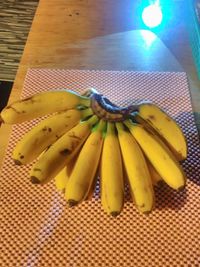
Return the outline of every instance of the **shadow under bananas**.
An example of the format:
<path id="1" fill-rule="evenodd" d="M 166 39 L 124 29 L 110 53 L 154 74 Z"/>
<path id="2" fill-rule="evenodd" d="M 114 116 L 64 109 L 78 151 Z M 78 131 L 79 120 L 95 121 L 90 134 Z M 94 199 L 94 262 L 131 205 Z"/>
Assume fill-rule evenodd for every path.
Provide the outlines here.
<path id="1" fill-rule="evenodd" d="M 183 112 L 185 113 L 180 113 L 175 119 L 178 123 L 182 129 L 185 136 L 187 140 L 188 148 L 188 155 L 186 160 L 181 163 L 182 166 L 185 172 L 187 179 L 193 182 L 199 186 L 200 186 L 200 168 L 199 170 L 200 162 L 200 144 L 199 133 L 195 122 L 194 115 L 192 112 Z"/>

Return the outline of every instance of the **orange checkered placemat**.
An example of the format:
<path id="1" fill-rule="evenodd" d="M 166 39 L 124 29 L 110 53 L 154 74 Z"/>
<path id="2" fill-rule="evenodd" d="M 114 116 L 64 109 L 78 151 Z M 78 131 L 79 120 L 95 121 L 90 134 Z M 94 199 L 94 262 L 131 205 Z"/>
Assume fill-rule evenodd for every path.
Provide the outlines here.
<path id="1" fill-rule="evenodd" d="M 188 143 L 188 159 L 182 164 L 188 178 L 187 187 L 183 192 L 176 192 L 164 186 L 155 189 L 156 193 L 156 209 L 148 216 L 139 213 L 131 201 L 127 199 L 123 212 L 119 217 L 113 218 L 104 213 L 100 205 L 99 184 L 92 199 L 72 209 L 68 208 L 61 193 L 57 191 L 53 181 L 46 185 L 40 186 L 33 185 L 29 180 L 30 165 L 24 166 L 15 166 L 11 158 L 12 149 L 21 135 L 33 126 L 39 119 L 14 126 L 11 135 L 0 177 L 0 202 L 1 206 L 0 225 L 0 266 L 11 267 L 43 267 L 47 266 L 84 267 L 111 267 L 134 266 L 173 267 L 200 266 L 200 149 L 197 130 L 194 120 L 187 81 L 186 73 L 159 73 L 116 71 L 55 70 L 41 69 L 30 69 L 27 74 L 23 90 L 22 97 L 26 97 L 41 91 L 61 89 L 65 88 L 79 92 L 89 87 L 93 87 L 106 96 L 113 102 L 122 106 L 140 100 L 150 100 L 157 104 L 175 118 L 185 133 Z"/>

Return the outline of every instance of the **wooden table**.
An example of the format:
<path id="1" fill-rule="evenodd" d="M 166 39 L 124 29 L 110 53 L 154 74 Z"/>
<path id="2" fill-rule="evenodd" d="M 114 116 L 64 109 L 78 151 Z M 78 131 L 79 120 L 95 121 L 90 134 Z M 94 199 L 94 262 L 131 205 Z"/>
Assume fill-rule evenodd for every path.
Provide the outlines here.
<path id="1" fill-rule="evenodd" d="M 28 38 L 14 84 L 9 103 L 19 98 L 22 90 L 25 77 L 28 68 L 60 68 L 91 69 L 129 70 L 168 71 L 183 71 L 183 67 L 179 63 L 157 36 L 150 31 L 140 30 L 133 31 L 132 19 L 133 1 L 127 0 L 120 1 L 112 0 L 103 0 L 99 1 L 89 0 L 40 0 L 34 19 Z M 7 144 L 11 127 L 7 125 L 3 125 L 0 129 L 0 165 L 2 162 Z M 197 100 L 200 99 L 199 89 L 195 89 L 192 93 L 194 97 L 193 102 L 195 113 L 200 111 Z M 198 88 L 197 83 L 194 85 Z"/>

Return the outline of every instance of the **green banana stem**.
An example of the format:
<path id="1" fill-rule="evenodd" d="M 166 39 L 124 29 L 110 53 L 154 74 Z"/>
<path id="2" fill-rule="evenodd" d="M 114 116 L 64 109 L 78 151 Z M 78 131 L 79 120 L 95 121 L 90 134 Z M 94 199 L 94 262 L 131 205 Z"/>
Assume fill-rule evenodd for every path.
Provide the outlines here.
<path id="1" fill-rule="evenodd" d="M 93 115 L 93 112 L 91 108 L 87 108 L 87 109 L 82 110 L 81 109 L 82 117 L 83 120 L 88 118 L 89 116 Z"/>
<path id="2" fill-rule="evenodd" d="M 104 132 L 105 131 L 107 122 L 106 121 L 101 119 L 98 124 L 97 127 L 97 129 L 96 130 L 100 132 Z"/>
<path id="3" fill-rule="evenodd" d="M 81 96 L 80 97 L 80 102 L 78 106 L 83 106 L 90 107 L 91 103 L 91 99 L 87 97 Z"/>
<path id="4" fill-rule="evenodd" d="M 121 122 L 117 122 L 116 125 L 118 133 L 124 130 L 125 129 L 123 124 Z"/>
<path id="5" fill-rule="evenodd" d="M 107 130 L 106 134 L 108 135 L 109 134 L 115 134 L 115 129 L 116 131 L 115 127 L 115 123 L 109 122 L 108 122 L 107 126 Z"/>
<path id="6" fill-rule="evenodd" d="M 130 129 L 136 124 L 134 123 L 133 123 L 129 120 L 125 120 L 123 123 Z"/>
<path id="7" fill-rule="evenodd" d="M 99 120 L 99 118 L 95 115 L 94 115 L 86 121 L 85 122 L 91 127 L 96 124 Z"/>

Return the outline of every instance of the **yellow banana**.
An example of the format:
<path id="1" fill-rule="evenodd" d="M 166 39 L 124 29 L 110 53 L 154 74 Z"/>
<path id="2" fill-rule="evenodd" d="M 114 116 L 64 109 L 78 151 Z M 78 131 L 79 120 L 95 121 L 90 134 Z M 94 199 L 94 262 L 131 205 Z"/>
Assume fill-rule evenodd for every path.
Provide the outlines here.
<path id="1" fill-rule="evenodd" d="M 84 200 L 87 196 L 93 183 L 99 162 L 103 143 L 103 132 L 105 127 L 106 121 L 101 120 L 97 126 L 90 135 L 84 144 L 79 154 L 73 170 L 69 179 L 67 183 L 65 193 L 65 197 L 70 206 L 76 205 L 77 204 Z"/>
<path id="2" fill-rule="evenodd" d="M 60 191 L 65 192 L 65 188 L 68 180 L 69 178 L 68 173 L 67 175 L 68 166 L 64 167 L 55 177 L 55 184 L 56 188 Z"/>
<path id="3" fill-rule="evenodd" d="M 111 214 L 110 208 L 109 208 L 105 194 L 105 190 L 102 190 L 103 185 L 101 181 L 101 203 L 104 211 L 109 215 Z"/>
<path id="4" fill-rule="evenodd" d="M 58 139 L 65 133 L 77 124 L 81 119 L 92 115 L 92 111 L 90 108 L 83 110 L 76 110 L 74 109 L 59 113 L 47 118 L 43 120 L 23 136 L 21 140 L 17 144 L 15 148 L 14 147 L 13 156 L 14 162 L 18 165 L 25 164 L 29 163 L 38 157 L 44 150 Z"/>
<path id="5" fill-rule="evenodd" d="M 187 155 L 187 142 L 185 137 L 179 125 L 170 116 L 157 106 L 153 104 L 148 103 L 139 105 L 139 111 L 138 118 L 136 115 L 136 119 L 141 123 L 148 127 L 148 125 L 152 126 L 156 133 L 160 135 L 172 151 L 176 156 L 176 158 L 180 161 L 186 159 Z M 142 118 L 143 120 L 139 119 Z"/>
<path id="6" fill-rule="evenodd" d="M 63 192 L 64 194 L 66 187 L 67 183 L 69 179 L 75 164 L 77 158 L 78 152 L 75 157 L 56 175 L 55 180 L 55 185 L 58 190 Z M 97 178 L 95 174 L 95 178 L 88 194 L 86 198 L 86 200 L 88 200 L 92 199 L 95 189 Z"/>
<path id="7" fill-rule="evenodd" d="M 65 192 L 65 190 L 67 182 L 68 181 L 72 171 L 75 164 L 76 157 L 72 159 L 67 165 L 67 166 L 64 167 L 55 177 L 55 182 L 56 188 L 60 191 Z"/>
<path id="8" fill-rule="evenodd" d="M 81 122 L 57 140 L 41 157 L 33 166 L 30 173 L 32 183 L 44 183 L 55 177 L 70 161 L 76 154 L 90 133 L 93 125 L 98 122 L 98 117 L 95 115 L 89 119 L 85 121 Z"/>
<path id="9" fill-rule="evenodd" d="M 154 204 L 154 193 L 151 179 L 149 171 L 143 154 L 139 146 L 130 132 L 125 129 L 122 123 L 116 123 L 118 134 L 124 165 L 127 175 L 130 186 L 131 192 L 134 199 L 137 207 L 139 211 L 146 213 L 150 212 L 153 208 Z"/>
<path id="10" fill-rule="evenodd" d="M 109 207 L 109 211 L 112 216 L 117 216 L 122 211 L 124 200 L 124 183 L 123 179 L 122 160 L 121 156 L 120 147 L 117 134 L 114 123 L 108 122 L 107 126 L 107 130 L 103 146 L 102 154 L 101 159 L 101 183 L 102 205 L 104 206 L 106 200 L 106 206 Z"/>
<path id="11" fill-rule="evenodd" d="M 50 91 L 39 93 L 27 98 L 20 100 L 16 101 L 5 107 L 2 111 L 0 116 L 2 121 L 8 124 L 13 124 L 20 123 L 39 117 L 52 113 L 66 110 L 75 108 L 78 106 L 90 106 L 90 98 L 84 97 L 72 91 L 66 90 L 61 91 Z"/>
<path id="12" fill-rule="evenodd" d="M 162 178 L 161 177 L 155 169 L 147 158 L 146 157 L 146 162 L 149 170 L 152 181 L 152 183 L 155 187 L 156 186 L 162 181 Z"/>
<path id="13" fill-rule="evenodd" d="M 158 173 L 169 186 L 175 189 L 179 189 L 185 186 L 186 181 L 184 173 L 181 167 L 171 151 L 168 148 L 158 137 L 151 132 L 146 130 L 143 126 L 138 124 L 134 124 L 129 121 L 124 122 L 135 138 L 149 160 Z"/>

